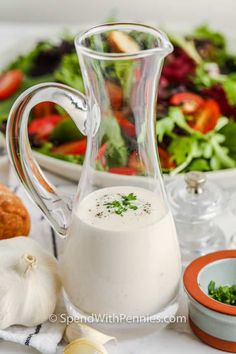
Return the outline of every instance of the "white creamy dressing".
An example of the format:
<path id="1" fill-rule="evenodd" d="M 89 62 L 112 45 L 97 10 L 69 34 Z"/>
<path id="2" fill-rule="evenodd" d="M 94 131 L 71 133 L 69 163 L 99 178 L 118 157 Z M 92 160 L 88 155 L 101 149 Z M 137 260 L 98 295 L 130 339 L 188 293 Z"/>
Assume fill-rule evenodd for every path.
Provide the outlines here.
<path id="1" fill-rule="evenodd" d="M 71 302 L 81 310 L 88 313 L 144 315 L 157 313 L 170 303 L 177 293 L 181 270 L 180 258 L 175 226 L 171 215 L 153 192 L 142 188 L 125 186 L 100 189 L 88 195 L 82 200 L 74 213 L 72 224 L 61 265 L 64 288 Z M 131 208 L 125 206 L 126 210 L 119 214 L 119 208 L 109 207 L 114 201 L 121 203 L 131 192 L 135 196 L 135 200 L 130 200 Z"/>
<path id="2" fill-rule="evenodd" d="M 133 187 L 128 187 L 115 187 L 98 190 L 84 199 L 80 205 L 77 214 L 81 221 L 97 228 L 112 231 L 117 230 L 127 232 L 133 231 L 138 228 L 142 228 L 151 225 L 164 216 L 165 212 L 163 205 L 159 205 L 156 199 L 156 195 L 149 191 L 141 188 Z M 130 204 L 138 209 L 135 210 L 127 208 L 127 210 L 120 215 L 114 212 L 114 208 L 108 208 L 110 203 L 114 201 L 122 202 L 123 196 L 128 196 L 131 192 L 136 198 L 136 200 L 131 200 Z"/>

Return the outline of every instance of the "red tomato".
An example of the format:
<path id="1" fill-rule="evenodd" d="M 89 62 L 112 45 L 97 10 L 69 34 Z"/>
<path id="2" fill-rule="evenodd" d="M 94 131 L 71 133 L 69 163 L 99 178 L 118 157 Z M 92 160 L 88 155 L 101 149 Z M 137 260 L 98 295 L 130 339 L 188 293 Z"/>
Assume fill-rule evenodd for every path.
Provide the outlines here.
<path id="1" fill-rule="evenodd" d="M 138 172 L 144 172 L 144 166 L 142 162 L 140 161 L 139 156 L 137 152 L 138 151 L 134 151 L 129 157 L 128 163 L 128 167 L 132 168 Z"/>
<path id="2" fill-rule="evenodd" d="M 56 114 L 54 115 L 49 115 L 41 118 L 37 118 L 33 120 L 29 123 L 28 130 L 29 134 L 35 134 L 38 138 L 43 139 L 47 139 L 50 135 L 56 126 L 63 118 L 62 116 Z"/>
<path id="3" fill-rule="evenodd" d="M 118 111 L 115 111 L 114 113 L 117 120 L 120 126 L 128 136 L 133 137 L 136 135 L 135 127 L 133 123 L 132 123 L 124 116 L 122 112 Z"/>
<path id="4" fill-rule="evenodd" d="M 97 160 L 100 161 L 101 164 L 104 168 L 106 165 L 106 160 L 105 156 L 107 145 L 105 142 L 99 149 L 97 155 Z"/>
<path id="5" fill-rule="evenodd" d="M 215 127 L 220 116 L 220 108 L 218 104 L 215 100 L 211 99 L 207 99 L 204 104 L 201 110 L 194 115 L 192 120 L 189 124 L 193 129 L 205 134 L 212 130 Z"/>
<path id="6" fill-rule="evenodd" d="M 138 68 L 135 68 L 134 73 L 135 78 L 137 81 L 138 83 L 140 80 L 142 75 L 142 71 L 140 67 L 136 67 Z"/>
<path id="7" fill-rule="evenodd" d="M 181 105 L 184 114 L 191 114 L 196 112 L 204 103 L 204 99 L 200 96 L 196 94 L 188 92 L 180 92 L 182 93 L 178 93 L 172 96 L 170 100 L 170 104 L 175 105 Z"/>
<path id="8" fill-rule="evenodd" d="M 121 105 L 122 105 L 123 95 L 122 88 L 116 84 L 110 81 L 106 81 L 106 87 L 112 108 L 115 109 L 120 109 Z"/>
<path id="9" fill-rule="evenodd" d="M 54 113 L 55 111 L 54 106 L 55 108 L 55 104 L 51 102 L 42 102 L 33 107 L 33 116 L 36 118 L 42 118 L 42 117 L 50 115 Z"/>
<path id="10" fill-rule="evenodd" d="M 171 169 L 176 167 L 176 165 L 174 161 L 172 161 L 171 156 L 168 151 L 167 151 L 161 147 L 158 146 L 158 151 L 160 159 L 161 165 L 162 168 L 167 169 Z"/>
<path id="11" fill-rule="evenodd" d="M 109 169 L 110 174 L 111 173 L 125 175 L 137 175 L 137 171 L 135 169 L 128 167 L 113 167 Z"/>
<path id="12" fill-rule="evenodd" d="M 17 90 L 20 86 L 23 80 L 23 74 L 20 70 L 16 69 L 15 69 L 2 74 L 1 76 L 0 74 L 0 100 L 3 100 L 9 97 L 17 91 Z"/>
<path id="13" fill-rule="evenodd" d="M 84 155 L 86 151 L 87 141 L 87 140 L 85 137 L 84 139 L 77 141 L 72 142 L 63 144 L 59 146 L 52 149 L 53 152 L 58 154 L 71 155 L 69 154 L 78 155 Z"/>

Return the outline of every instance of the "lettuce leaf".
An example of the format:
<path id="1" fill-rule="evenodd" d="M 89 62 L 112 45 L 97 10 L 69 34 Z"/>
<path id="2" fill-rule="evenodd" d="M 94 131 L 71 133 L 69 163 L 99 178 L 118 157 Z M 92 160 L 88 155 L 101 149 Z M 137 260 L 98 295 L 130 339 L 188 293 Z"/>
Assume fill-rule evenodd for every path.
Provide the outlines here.
<path id="1" fill-rule="evenodd" d="M 169 117 L 165 117 L 157 121 L 156 126 L 156 132 L 158 139 L 158 140 L 160 143 L 162 142 L 165 135 L 171 136 L 172 133 L 175 125 L 175 123 L 173 119 Z"/>
<path id="2" fill-rule="evenodd" d="M 17 69 L 21 70 L 24 74 L 28 74 L 31 70 L 33 68 L 35 59 L 36 59 L 41 52 L 46 50 L 50 50 L 54 47 L 48 42 L 39 42 L 34 48 L 30 50 L 27 54 L 18 56 L 14 61 L 10 63 L 6 70 Z"/>
<path id="3" fill-rule="evenodd" d="M 107 142 L 106 157 L 109 167 L 117 167 L 126 166 L 128 159 L 128 151 L 123 138 L 121 134 L 121 130 L 119 125 L 116 119 L 112 116 L 103 119 L 101 129 L 101 134 L 103 142 Z"/>
<path id="4" fill-rule="evenodd" d="M 210 171 L 210 166 L 208 161 L 202 158 L 198 158 L 196 159 L 195 159 L 190 163 L 188 167 L 188 171 Z"/>
<path id="5" fill-rule="evenodd" d="M 169 172 L 173 175 L 194 169 L 204 171 L 221 169 L 222 168 L 231 168 L 236 166 L 236 123 L 228 122 L 227 118 L 221 117 L 215 129 L 207 134 L 203 134 L 192 129 L 188 124 L 184 115 L 179 107 L 170 107 L 168 111 L 168 116 L 157 122 L 156 132 L 159 143 L 162 143 L 164 136 L 168 137 L 169 141 L 167 149 L 176 163 L 177 167 Z M 176 127 L 181 128 L 183 136 L 176 134 Z"/>
<path id="6" fill-rule="evenodd" d="M 114 62 L 114 69 L 116 77 L 117 78 L 119 79 L 120 84 L 123 89 L 123 93 L 125 98 L 127 98 L 129 97 L 133 79 L 133 75 L 134 63 L 131 59 L 131 61 L 127 60 L 118 60 Z"/>
<path id="7" fill-rule="evenodd" d="M 231 121 L 229 123 L 222 128 L 219 132 L 219 133 L 225 137 L 225 139 L 222 145 L 229 149 L 229 154 L 236 162 L 236 123 Z"/>
<path id="8" fill-rule="evenodd" d="M 199 144 L 198 140 L 197 140 L 192 137 L 182 137 L 176 136 L 171 143 L 168 149 L 172 156 L 174 161 L 176 162 L 177 167 L 172 171 L 171 172 L 172 175 L 175 175 L 183 171 L 185 171 L 194 158 L 196 158 L 201 157 L 202 151 Z"/>
<path id="9" fill-rule="evenodd" d="M 110 140 L 107 147 L 106 156 L 107 162 L 110 168 L 111 167 L 119 167 L 126 166 L 127 162 L 128 155 L 127 153 L 127 149 L 125 145 L 119 146 L 114 145 Z"/>
<path id="10" fill-rule="evenodd" d="M 64 56 L 61 63 L 59 69 L 54 72 L 54 76 L 55 80 L 70 86 L 84 93 L 84 86 L 81 71 L 79 64 L 77 55 L 76 53 L 72 53 Z"/>
<path id="11" fill-rule="evenodd" d="M 228 101 L 232 106 L 236 106 L 236 73 L 230 75 L 229 74 L 223 82 L 223 87 L 227 97 Z"/>
<path id="12" fill-rule="evenodd" d="M 70 118 L 63 120 L 56 126 L 51 135 L 50 138 L 51 141 L 55 141 L 58 143 L 63 143 L 82 139 L 83 135 L 78 128 L 71 118 Z"/>
<path id="13" fill-rule="evenodd" d="M 201 90 L 203 89 L 212 87 L 212 85 L 216 82 L 209 74 L 205 68 L 204 63 L 201 64 L 196 67 L 196 69 L 194 75 L 191 77 L 192 81 L 196 87 L 197 89 Z"/>
<path id="14" fill-rule="evenodd" d="M 216 31 L 211 30 L 207 25 L 203 25 L 196 28 L 193 33 L 193 37 L 197 39 L 205 40 L 209 40 L 210 41 L 216 46 L 220 48 L 225 48 L 226 46 L 226 42 L 224 36 L 220 33 Z"/>

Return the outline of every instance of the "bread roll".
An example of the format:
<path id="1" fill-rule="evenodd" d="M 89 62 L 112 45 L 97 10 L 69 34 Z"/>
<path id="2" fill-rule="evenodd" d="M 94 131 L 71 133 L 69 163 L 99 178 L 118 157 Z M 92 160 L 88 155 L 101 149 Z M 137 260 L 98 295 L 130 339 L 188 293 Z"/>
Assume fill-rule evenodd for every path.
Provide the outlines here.
<path id="1" fill-rule="evenodd" d="M 23 204 L 20 198 L 10 191 L 10 189 L 0 183 L 0 240 L 10 238 L 17 236 L 28 236 L 30 229 L 30 218 L 29 214 L 27 210 Z"/>

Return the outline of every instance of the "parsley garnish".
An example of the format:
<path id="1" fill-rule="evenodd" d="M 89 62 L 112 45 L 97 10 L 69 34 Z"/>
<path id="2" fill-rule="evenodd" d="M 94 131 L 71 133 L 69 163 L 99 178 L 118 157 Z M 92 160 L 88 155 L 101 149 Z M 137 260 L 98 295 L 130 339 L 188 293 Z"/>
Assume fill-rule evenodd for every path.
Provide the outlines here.
<path id="1" fill-rule="evenodd" d="M 217 288 L 214 281 L 210 281 L 209 285 L 208 286 L 208 294 L 214 299 L 220 302 L 230 305 L 236 306 L 236 285 L 228 286 L 220 286 Z"/>
<path id="2" fill-rule="evenodd" d="M 108 208 L 106 209 L 111 209 L 118 215 L 124 216 L 123 215 L 123 213 L 127 211 L 129 209 L 136 210 L 139 208 L 134 204 L 132 204 L 132 202 L 137 200 L 137 196 L 132 193 L 131 193 L 126 196 L 121 196 L 121 201 L 116 200 L 103 204 Z"/>

